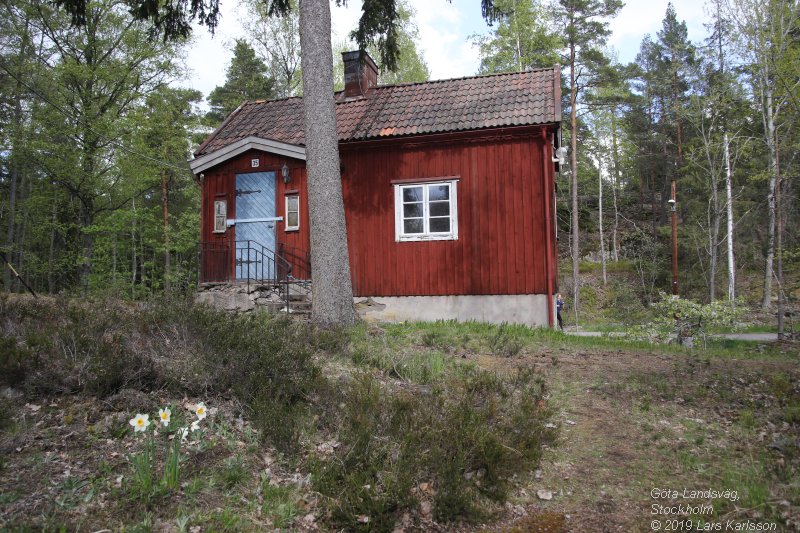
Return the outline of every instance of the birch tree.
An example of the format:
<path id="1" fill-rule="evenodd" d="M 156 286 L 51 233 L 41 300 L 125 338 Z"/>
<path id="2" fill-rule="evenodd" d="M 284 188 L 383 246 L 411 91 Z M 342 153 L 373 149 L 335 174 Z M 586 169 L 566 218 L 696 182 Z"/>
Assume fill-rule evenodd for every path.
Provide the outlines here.
<path id="1" fill-rule="evenodd" d="M 786 111 L 792 97 L 800 87 L 800 79 L 798 75 L 796 62 L 787 60 L 796 44 L 797 34 L 800 29 L 800 3 L 789 0 L 729 0 L 726 6 L 727 14 L 735 28 L 734 34 L 739 54 L 745 58 L 754 89 L 754 99 L 761 116 L 763 131 L 763 139 L 768 155 L 767 175 L 768 179 L 766 195 L 768 214 L 768 232 L 765 258 L 763 308 L 770 308 L 772 304 L 772 285 L 774 270 L 776 227 L 776 208 L 775 195 L 779 177 L 777 137 L 778 128 L 784 124 L 784 133 L 789 134 L 789 125 L 784 123 Z"/>
<path id="2" fill-rule="evenodd" d="M 302 79 L 300 45 L 300 23 L 296 0 L 291 0 L 290 9 L 283 17 L 270 17 L 268 4 L 260 0 L 243 0 L 247 16 L 242 22 L 252 46 L 264 61 L 275 80 L 275 90 L 278 97 L 285 98 L 302 94 Z"/>
<path id="3" fill-rule="evenodd" d="M 579 278 L 580 242 L 578 189 L 578 159 L 577 152 L 578 112 L 579 100 L 585 89 L 597 84 L 600 72 L 609 63 L 600 48 L 610 31 L 608 19 L 615 16 L 624 4 L 619 0 L 559 0 L 556 9 L 556 19 L 564 27 L 566 50 L 566 65 L 569 69 L 570 113 L 570 174 L 572 274 L 573 282 L 573 307 L 577 314 L 579 307 L 580 282 Z"/>

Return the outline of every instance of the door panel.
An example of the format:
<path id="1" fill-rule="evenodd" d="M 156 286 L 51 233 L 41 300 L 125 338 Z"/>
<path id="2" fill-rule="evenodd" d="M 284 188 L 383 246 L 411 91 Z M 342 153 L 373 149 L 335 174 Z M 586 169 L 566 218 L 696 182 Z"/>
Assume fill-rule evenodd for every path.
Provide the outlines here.
<path id="1" fill-rule="evenodd" d="M 275 195 L 276 191 L 275 172 L 258 172 L 260 173 L 237 174 L 235 183 L 236 211 L 236 276 L 237 280 L 256 279 L 275 279 L 273 256 L 276 242 L 275 221 L 257 220 L 276 217 L 276 204 Z"/>

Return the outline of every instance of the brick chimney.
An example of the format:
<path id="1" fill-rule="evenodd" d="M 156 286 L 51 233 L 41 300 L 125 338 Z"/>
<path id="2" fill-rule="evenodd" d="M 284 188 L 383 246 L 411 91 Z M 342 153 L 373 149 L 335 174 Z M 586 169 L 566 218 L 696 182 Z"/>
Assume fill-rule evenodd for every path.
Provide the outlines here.
<path id="1" fill-rule="evenodd" d="M 344 79 L 345 85 L 344 94 L 345 98 L 358 97 L 367 95 L 368 91 L 377 86 L 378 67 L 372 58 L 366 52 L 356 51 L 342 53 L 344 68 Z"/>

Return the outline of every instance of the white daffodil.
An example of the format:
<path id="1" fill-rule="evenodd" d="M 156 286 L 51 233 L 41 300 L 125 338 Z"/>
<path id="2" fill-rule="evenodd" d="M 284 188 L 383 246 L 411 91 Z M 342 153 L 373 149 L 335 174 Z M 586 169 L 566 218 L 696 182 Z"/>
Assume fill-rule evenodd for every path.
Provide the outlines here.
<path id="1" fill-rule="evenodd" d="M 200 428 L 199 424 L 200 422 L 201 421 L 197 420 L 193 422 L 192 423 L 190 427 L 190 428 L 192 432 L 198 431 Z"/>
<path id="2" fill-rule="evenodd" d="M 128 422 L 134 428 L 135 432 L 145 432 L 150 424 L 149 415 L 145 414 L 138 414 Z"/>
<path id="3" fill-rule="evenodd" d="M 189 429 L 188 427 L 183 427 L 178 429 L 176 433 L 177 435 L 181 440 L 181 442 L 185 442 L 186 441 L 188 437 Z"/>
<path id="4" fill-rule="evenodd" d="M 168 426 L 170 422 L 171 412 L 172 411 L 168 408 L 162 408 L 164 409 L 159 409 L 159 417 L 161 422 L 163 426 Z"/>
<path id="5" fill-rule="evenodd" d="M 199 420 L 203 420 L 207 415 L 207 410 L 205 404 L 204 406 L 204 402 L 201 402 L 196 405 L 195 409 L 195 413 Z"/>

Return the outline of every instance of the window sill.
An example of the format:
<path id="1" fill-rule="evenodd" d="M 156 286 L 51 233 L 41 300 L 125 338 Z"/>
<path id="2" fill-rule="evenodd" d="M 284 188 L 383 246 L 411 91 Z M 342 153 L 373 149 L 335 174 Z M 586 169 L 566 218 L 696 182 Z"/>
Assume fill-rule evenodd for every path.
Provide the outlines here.
<path id="1" fill-rule="evenodd" d="M 448 234 L 446 235 L 430 235 L 408 236 L 399 236 L 396 240 L 396 242 L 415 242 L 438 241 L 453 241 L 458 240 L 458 235 Z"/>
<path id="2" fill-rule="evenodd" d="M 295 227 L 293 228 L 286 228 L 283 230 L 287 233 L 299 232 L 300 228 L 299 227 Z"/>

